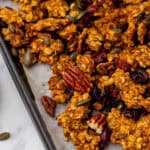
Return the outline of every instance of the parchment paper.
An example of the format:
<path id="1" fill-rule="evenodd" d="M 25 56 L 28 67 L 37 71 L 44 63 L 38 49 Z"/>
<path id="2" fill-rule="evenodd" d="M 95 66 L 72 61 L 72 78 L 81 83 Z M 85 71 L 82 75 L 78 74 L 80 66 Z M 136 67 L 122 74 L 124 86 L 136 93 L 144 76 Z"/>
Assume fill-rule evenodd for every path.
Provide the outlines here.
<path id="1" fill-rule="evenodd" d="M 63 135 L 62 128 L 57 125 L 57 120 L 50 117 L 49 117 L 43 108 L 40 101 L 41 96 L 45 95 L 50 96 L 51 96 L 50 92 L 48 88 L 48 84 L 47 82 L 50 77 L 51 75 L 52 77 L 52 73 L 49 65 L 43 64 L 38 63 L 29 69 L 24 67 L 24 69 L 33 93 L 34 94 L 36 103 L 46 125 L 48 130 L 50 133 L 53 141 L 55 145 L 57 150 L 75 150 L 75 149 L 71 142 L 65 142 L 63 139 Z M 8 6 L 17 9 L 17 5 L 15 5 L 9 0 L 0 0 L 0 7 L 4 6 Z M 119 145 L 109 144 L 107 148 L 104 149 L 106 150 L 122 150 L 122 149 Z M 65 106 L 63 105 L 57 105 L 56 111 L 56 115 L 64 111 Z"/>

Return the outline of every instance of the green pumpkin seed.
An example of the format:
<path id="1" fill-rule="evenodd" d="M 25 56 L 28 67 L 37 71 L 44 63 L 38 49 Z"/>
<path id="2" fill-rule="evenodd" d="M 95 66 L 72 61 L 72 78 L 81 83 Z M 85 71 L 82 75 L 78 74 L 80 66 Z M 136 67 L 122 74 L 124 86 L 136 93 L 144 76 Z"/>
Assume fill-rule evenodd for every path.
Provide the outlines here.
<path id="1" fill-rule="evenodd" d="M 108 112 L 106 110 L 103 110 L 99 112 L 103 114 L 105 115 L 108 115 Z"/>
<path id="2" fill-rule="evenodd" d="M 119 134 L 117 137 L 117 139 L 123 139 L 127 137 L 129 135 L 125 134 Z"/>
<path id="3" fill-rule="evenodd" d="M 45 37 L 43 40 L 46 45 L 49 46 L 50 46 L 50 42 L 51 43 L 49 38 Z"/>
<path id="4" fill-rule="evenodd" d="M 80 13 L 76 18 L 76 20 L 80 20 L 87 12 L 87 10 L 83 10 L 85 11 L 81 11 Z"/>
<path id="5" fill-rule="evenodd" d="M 77 56 L 78 56 L 78 52 L 73 52 L 70 57 L 74 60 L 76 60 Z"/>
<path id="6" fill-rule="evenodd" d="M 13 56 L 17 56 L 18 54 L 18 53 L 17 49 L 13 48 L 11 50 Z"/>
<path id="7" fill-rule="evenodd" d="M 82 9 L 82 3 L 81 5 L 82 1 L 83 0 L 76 0 L 76 6 L 80 9 Z"/>
<path id="8" fill-rule="evenodd" d="M 84 100 L 77 103 L 76 106 L 80 106 L 85 104 L 89 102 L 91 99 L 87 99 L 89 100 Z"/>
<path id="9" fill-rule="evenodd" d="M 11 33 L 15 33 L 15 27 L 13 25 L 9 25 L 9 27 L 8 28 Z"/>
<path id="10" fill-rule="evenodd" d="M 74 19 L 76 18 L 69 15 L 66 16 L 66 17 L 69 21 L 70 22 L 74 23 L 76 19 Z"/>
<path id="11" fill-rule="evenodd" d="M 118 33 L 122 33 L 122 29 L 120 28 L 115 28 L 111 30 L 115 32 Z"/>
<path id="12" fill-rule="evenodd" d="M 112 49 L 110 53 L 116 53 L 121 51 L 123 49 L 119 47 L 115 47 L 113 48 Z"/>
<path id="13" fill-rule="evenodd" d="M 147 20 L 146 25 L 149 26 L 150 26 L 150 20 Z"/>
<path id="14" fill-rule="evenodd" d="M 121 104 L 118 104 L 117 109 L 121 110 L 123 108 L 123 104 L 119 103 Z"/>
<path id="15" fill-rule="evenodd" d="M 33 54 L 29 51 L 31 50 L 27 50 L 24 56 L 24 65 L 27 67 L 29 67 L 34 63 L 32 62 L 33 58 Z"/>
<path id="16" fill-rule="evenodd" d="M 2 132 L 4 133 L 0 133 L 0 141 L 8 139 L 10 137 L 10 133 L 8 132 Z"/>

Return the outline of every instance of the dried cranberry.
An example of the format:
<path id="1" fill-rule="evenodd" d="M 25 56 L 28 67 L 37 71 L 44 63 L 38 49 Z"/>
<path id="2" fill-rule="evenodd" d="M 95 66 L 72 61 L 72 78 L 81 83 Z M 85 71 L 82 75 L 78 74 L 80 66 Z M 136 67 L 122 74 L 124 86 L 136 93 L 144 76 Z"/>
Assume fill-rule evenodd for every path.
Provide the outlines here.
<path id="1" fill-rule="evenodd" d="M 73 0 L 66 0 L 66 1 L 69 5 L 75 1 Z"/>
<path id="2" fill-rule="evenodd" d="M 88 13 L 84 13 L 86 14 L 80 19 L 78 19 L 76 24 L 77 28 L 81 33 L 83 29 L 83 28 L 87 27 L 91 27 L 96 19 L 97 19 L 97 17 L 92 15 L 93 14 L 91 14 L 87 12 Z"/>
<path id="3" fill-rule="evenodd" d="M 129 24 L 127 23 L 126 23 L 121 26 L 122 32 L 125 32 L 128 28 Z"/>
<path id="4" fill-rule="evenodd" d="M 87 52 L 86 50 L 84 54 L 88 54 L 91 55 L 93 53 L 89 50 L 87 50 Z"/>
<path id="5" fill-rule="evenodd" d="M 91 91 L 91 96 L 93 100 L 99 100 L 101 96 L 101 91 L 97 86 L 93 86 L 93 89 Z"/>
<path id="6" fill-rule="evenodd" d="M 118 88 L 113 85 L 111 86 L 105 87 L 105 88 L 101 90 L 101 96 L 99 100 L 99 101 L 103 106 L 103 110 L 105 110 L 107 112 L 111 111 L 112 107 L 117 107 L 119 103 L 119 102 L 121 99 L 120 93 Z"/>
<path id="7" fill-rule="evenodd" d="M 0 17 L 0 31 L 3 27 L 7 27 L 7 25 Z"/>
<path id="8" fill-rule="evenodd" d="M 143 98 L 147 98 L 150 97 L 150 87 L 146 88 L 146 89 L 143 96 L 145 97 Z"/>
<path id="9" fill-rule="evenodd" d="M 126 62 L 127 61 L 122 60 L 118 60 L 117 64 L 116 64 L 118 68 L 119 68 L 125 71 L 126 73 L 126 71 L 130 71 L 131 65 Z"/>
<path id="10" fill-rule="evenodd" d="M 125 116 L 125 117 L 134 119 L 136 121 L 140 118 L 142 114 L 147 114 L 147 111 L 144 109 L 146 108 L 140 107 L 138 108 L 125 109 L 123 112 Z"/>
<path id="11" fill-rule="evenodd" d="M 109 125 L 105 125 L 105 126 L 101 135 L 101 141 L 99 147 L 100 145 L 100 149 L 103 149 L 110 140 L 111 132 L 111 131 L 108 126 Z"/>
<path id="12" fill-rule="evenodd" d="M 93 13 L 99 8 L 103 1 L 104 0 L 95 0 L 92 4 L 88 6 L 87 10 L 89 13 Z"/>
<path id="13" fill-rule="evenodd" d="M 100 63 L 108 61 L 107 60 L 107 53 L 104 51 L 100 51 L 102 52 L 95 53 L 93 57 L 94 57 L 94 59 L 95 63 Z"/>
<path id="14" fill-rule="evenodd" d="M 125 4 L 124 0 L 113 0 L 115 7 L 120 7 L 125 5 L 126 3 Z"/>
<path id="15" fill-rule="evenodd" d="M 108 75 L 110 78 L 115 71 L 115 69 L 112 69 L 108 71 Z"/>
<path id="16" fill-rule="evenodd" d="M 116 86 L 112 85 L 113 86 L 110 86 L 109 90 L 112 97 L 116 99 L 116 100 L 120 100 L 121 99 L 120 92 L 118 88 Z"/>
<path id="17" fill-rule="evenodd" d="M 122 102 L 119 89 L 114 85 L 109 86 L 102 89 L 100 89 L 95 85 L 93 85 L 93 89 L 92 89 L 90 94 L 92 98 L 91 105 L 95 102 L 97 101 L 97 102 L 101 103 L 103 107 L 102 108 L 101 110 L 105 112 L 110 112 L 113 106 L 114 107 L 118 107 L 118 105 Z M 123 107 L 124 109 L 124 104 Z"/>
<path id="18" fill-rule="evenodd" d="M 144 71 L 146 70 L 139 68 L 141 69 L 136 69 L 135 71 L 131 72 L 130 71 L 130 76 L 132 80 L 136 83 L 139 83 L 144 84 L 148 83 L 149 79 L 148 74 Z"/>

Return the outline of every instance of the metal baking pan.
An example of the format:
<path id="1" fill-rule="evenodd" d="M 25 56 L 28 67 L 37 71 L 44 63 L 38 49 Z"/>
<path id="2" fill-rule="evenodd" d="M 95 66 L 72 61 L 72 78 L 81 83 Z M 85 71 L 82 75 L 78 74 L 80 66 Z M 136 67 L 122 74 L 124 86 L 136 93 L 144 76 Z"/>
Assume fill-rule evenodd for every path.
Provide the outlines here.
<path id="1" fill-rule="evenodd" d="M 54 150 L 56 149 L 49 133 L 45 124 L 39 111 L 35 102 L 35 99 L 32 92 L 27 80 L 23 67 L 19 62 L 19 60 L 15 59 L 11 54 L 9 48 L 4 41 L 1 35 L 0 36 L 0 43 L 1 53 L 7 66 L 13 80 L 23 101 L 35 125 L 44 144 L 46 149 L 49 150 Z"/>

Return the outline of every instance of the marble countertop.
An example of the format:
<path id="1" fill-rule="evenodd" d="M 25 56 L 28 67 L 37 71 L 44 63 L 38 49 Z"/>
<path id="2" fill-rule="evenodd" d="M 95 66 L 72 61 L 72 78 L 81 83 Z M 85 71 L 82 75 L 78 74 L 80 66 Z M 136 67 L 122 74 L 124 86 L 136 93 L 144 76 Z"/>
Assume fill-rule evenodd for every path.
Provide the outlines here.
<path id="1" fill-rule="evenodd" d="M 0 141 L 0 150 L 45 150 L 45 149 L 35 128 L 28 113 L 25 108 L 20 96 L 14 84 L 6 66 L 1 55 L 0 56 L 0 72 L 1 70 L 0 77 L 0 133 L 6 131 L 10 132 L 11 136 L 8 140 L 4 141 Z"/>

